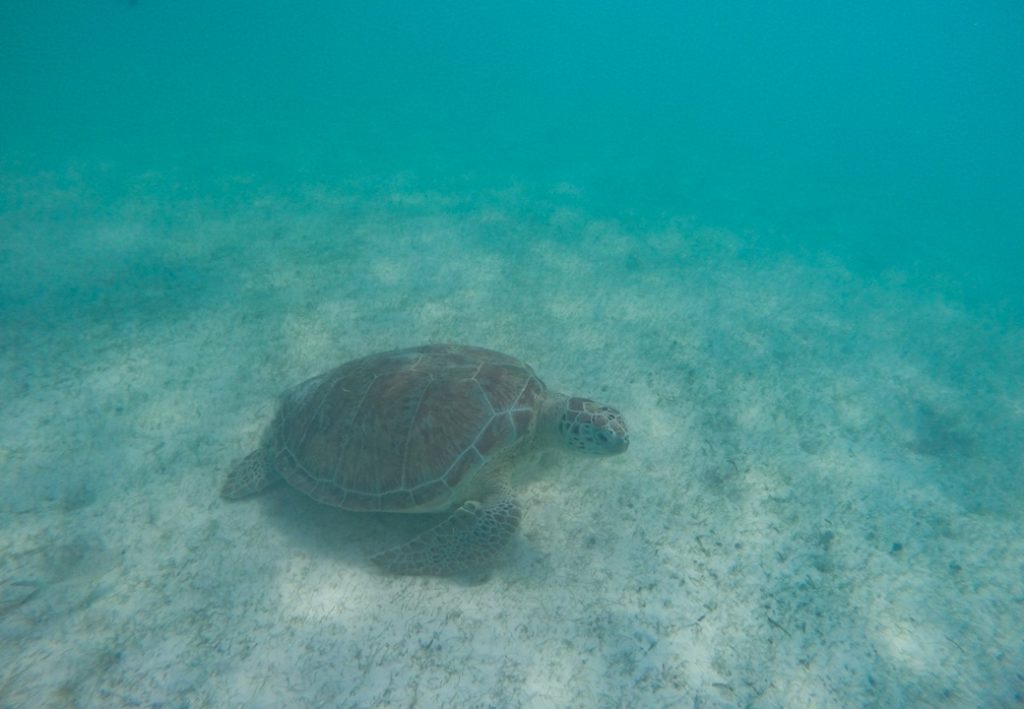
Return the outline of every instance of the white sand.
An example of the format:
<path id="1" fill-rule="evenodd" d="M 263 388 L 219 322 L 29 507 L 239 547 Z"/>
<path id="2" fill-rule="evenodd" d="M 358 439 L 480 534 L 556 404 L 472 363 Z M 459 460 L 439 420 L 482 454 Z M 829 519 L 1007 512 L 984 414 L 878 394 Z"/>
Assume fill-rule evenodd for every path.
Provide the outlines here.
<path id="1" fill-rule="evenodd" d="M 0 326 L 0 705 L 161 706 L 787 706 L 1010 705 L 1024 697 L 1024 363 L 1024 336 L 892 273 L 871 282 L 820 256 L 782 257 L 749 238 L 681 221 L 630 230 L 580 211 L 573 189 L 466 196 L 416 193 L 398 184 L 266 197 L 238 185 L 236 200 L 192 198 L 154 178 L 112 205 L 78 182 L 6 182 L 0 228 Z M 622 408 L 633 430 L 628 454 L 603 461 L 550 453 L 520 487 L 526 514 L 521 534 L 492 573 L 475 580 L 388 578 L 366 563 L 367 554 L 405 535 L 415 521 L 353 515 L 318 506 L 283 488 L 247 503 L 225 504 L 216 495 L 226 468 L 254 445 L 279 389 L 353 356 L 431 341 L 472 342 L 523 357 L 555 388 L 592 396 Z"/>

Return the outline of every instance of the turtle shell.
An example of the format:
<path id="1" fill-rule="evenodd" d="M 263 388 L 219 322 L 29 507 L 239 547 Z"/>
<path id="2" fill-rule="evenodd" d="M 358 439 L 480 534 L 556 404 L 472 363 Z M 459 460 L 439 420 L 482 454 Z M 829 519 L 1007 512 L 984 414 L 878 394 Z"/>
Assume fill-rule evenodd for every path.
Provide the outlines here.
<path id="1" fill-rule="evenodd" d="M 270 465 L 291 485 L 320 502 L 347 509 L 422 512 L 441 510 L 473 497 L 483 472 L 529 447 L 546 389 L 530 367 L 510 356 L 481 348 L 452 345 L 431 345 L 376 354 L 354 360 L 299 384 L 283 394 L 265 441 Z"/>

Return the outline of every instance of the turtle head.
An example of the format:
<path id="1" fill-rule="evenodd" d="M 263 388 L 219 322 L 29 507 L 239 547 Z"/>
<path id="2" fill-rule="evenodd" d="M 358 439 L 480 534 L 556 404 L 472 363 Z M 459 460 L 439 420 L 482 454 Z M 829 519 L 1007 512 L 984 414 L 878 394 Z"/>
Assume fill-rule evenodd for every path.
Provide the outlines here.
<path id="1" fill-rule="evenodd" d="M 629 440 L 628 430 L 621 414 L 618 410 L 586 398 L 574 397 L 566 397 L 559 401 L 555 411 L 556 419 L 554 423 L 558 440 L 566 447 L 582 452 L 600 455 L 612 455 L 624 452 L 628 448 Z"/>

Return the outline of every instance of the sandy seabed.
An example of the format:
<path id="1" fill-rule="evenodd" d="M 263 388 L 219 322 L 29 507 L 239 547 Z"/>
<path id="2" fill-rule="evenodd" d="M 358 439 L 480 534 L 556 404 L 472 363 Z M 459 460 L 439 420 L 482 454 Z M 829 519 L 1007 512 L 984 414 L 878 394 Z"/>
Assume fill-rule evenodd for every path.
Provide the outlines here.
<path id="1" fill-rule="evenodd" d="M 268 196 L 243 183 L 217 197 L 196 196 L 153 175 L 112 200 L 72 178 L 3 181 L 0 254 L 0 669 L 1 706 L 314 706 L 529 707 L 1013 705 L 1024 701 L 1024 334 L 894 272 L 866 277 L 819 253 L 780 254 L 757 239 L 680 219 L 639 227 L 587 216 L 571 186 L 467 195 L 419 192 L 401 180 Z M 368 554 L 406 535 L 421 520 L 345 513 L 315 504 L 284 486 L 247 503 L 226 504 L 216 494 L 227 468 L 254 446 L 279 390 L 348 358 L 426 342 L 465 342 L 502 350 L 528 361 L 552 388 L 593 396 L 623 409 L 633 440 L 627 455 L 599 460 L 547 452 L 519 479 L 523 529 L 494 570 L 466 579 L 389 577 L 366 562 Z"/>

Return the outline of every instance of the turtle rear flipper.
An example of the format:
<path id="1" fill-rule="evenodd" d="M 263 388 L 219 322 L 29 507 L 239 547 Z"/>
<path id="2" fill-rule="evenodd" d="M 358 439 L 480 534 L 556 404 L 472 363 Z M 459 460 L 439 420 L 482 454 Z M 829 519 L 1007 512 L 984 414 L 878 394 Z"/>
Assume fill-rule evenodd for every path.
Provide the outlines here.
<path id="1" fill-rule="evenodd" d="M 487 564 L 507 543 L 518 528 L 521 516 L 520 508 L 513 498 L 503 495 L 485 502 L 468 501 L 455 510 L 446 520 L 418 535 L 408 542 L 373 556 L 372 561 L 392 573 L 405 574 L 453 575 Z"/>

